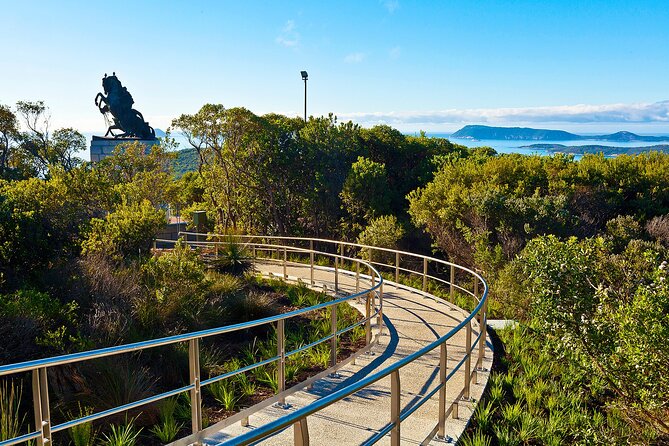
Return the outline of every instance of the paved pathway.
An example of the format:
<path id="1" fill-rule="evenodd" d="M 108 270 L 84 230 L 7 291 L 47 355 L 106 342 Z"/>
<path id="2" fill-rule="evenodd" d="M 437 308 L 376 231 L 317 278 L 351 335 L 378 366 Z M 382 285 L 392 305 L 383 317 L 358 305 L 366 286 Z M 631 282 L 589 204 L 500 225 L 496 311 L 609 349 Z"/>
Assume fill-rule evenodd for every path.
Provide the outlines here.
<path id="1" fill-rule="evenodd" d="M 250 417 L 249 426 L 244 427 L 238 422 L 206 438 L 206 444 L 216 444 L 282 416 L 287 411 L 303 407 L 325 395 L 407 356 L 447 332 L 465 317 L 466 312 L 453 305 L 425 296 L 422 292 L 405 290 L 386 282 L 384 286 L 384 333 L 372 350 L 372 355 L 364 354 L 357 359 L 355 365 L 349 363 L 339 370 L 339 378 L 326 377 L 317 381 L 310 390 L 303 389 L 286 398 L 288 410 L 273 406 L 265 408 Z M 388 377 L 307 418 L 311 445 L 351 445 L 362 444 L 390 421 L 390 378 Z M 445 440 L 429 439 L 438 419 L 438 393 L 401 424 L 401 444 L 453 444 L 465 427 L 473 408 L 471 402 L 459 402 L 459 419 L 448 418 Z M 412 406 L 420 397 L 436 387 L 439 379 L 439 350 L 437 349 L 400 370 L 402 410 Z M 462 359 L 465 349 L 465 335 L 462 331 L 448 341 L 448 367 L 452 367 Z M 464 366 L 447 384 L 447 398 L 450 403 L 459 396 L 464 383 Z M 260 443 L 264 445 L 293 445 L 293 429 L 289 428 Z M 320 269 L 315 272 L 316 285 L 326 285 L 329 290 L 334 289 L 334 273 Z M 301 277 L 304 282 L 309 282 L 309 267 L 294 265 L 287 268 L 289 278 Z M 472 383 L 471 394 L 474 401 L 480 398 L 489 372 L 479 372 L 479 385 Z M 355 278 L 340 274 L 339 285 L 340 292 L 355 292 Z M 282 269 L 279 265 L 259 264 L 258 268 L 265 274 L 282 275 Z M 492 356 L 489 343 L 483 367 L 488 371 L 491 366 Z M 390 444 L 390 437 L 386 436 L 376 444 Z M 472 356 L 472 371 L 477 357 L 475 352 Z M 473 339 L 479 330 L 474 324 Z"/>

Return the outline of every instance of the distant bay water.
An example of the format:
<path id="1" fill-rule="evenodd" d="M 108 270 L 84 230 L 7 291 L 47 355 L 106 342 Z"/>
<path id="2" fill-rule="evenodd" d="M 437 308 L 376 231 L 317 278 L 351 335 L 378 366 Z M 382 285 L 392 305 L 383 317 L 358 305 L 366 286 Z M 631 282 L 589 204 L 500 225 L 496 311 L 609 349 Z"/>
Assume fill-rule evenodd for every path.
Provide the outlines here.
<path id="1" fill-rule="evenodd" d="M 450 133 L 429 133 L 428 131 L 427 136 L 445 138 L 449 139 L 452 143 L 462 145 L 471 148 L 476 147 L 487 146 L 493 148 L 499 153 L 516 153 L 528 155 L 536 154 L 539 155 L 551 155 L 552 153 L 546 150 L 540 149 L 522 147 L 534 144 L 560 144 L 566 146 L 582 146 L 593 145 L 613 147 L 648 147 L 659 143 L 652 143 L 640 141 L 628 142 L 607 142 L 590 139 L 553 141 L 547 140 L 477 140 L 462 138 L 452 138 Z M 653 136 L 669 136 L 669 135 L 662 134 Z M 575 158 L 578 159 L 582 156 L 576 155 Z"/>

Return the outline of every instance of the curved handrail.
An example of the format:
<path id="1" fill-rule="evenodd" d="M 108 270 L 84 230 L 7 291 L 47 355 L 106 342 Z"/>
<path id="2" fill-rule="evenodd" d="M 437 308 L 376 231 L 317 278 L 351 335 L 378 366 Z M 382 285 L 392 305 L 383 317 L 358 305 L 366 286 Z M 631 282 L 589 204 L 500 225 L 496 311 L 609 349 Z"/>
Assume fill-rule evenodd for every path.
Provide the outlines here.
<path id="1" fill-rule="evenodd" d="M 383 277 L 376 267 L 395 269 L 396 287 L 400 270 L 423 277 L 423 291 L 427 291 L 427 280 L 433 280 L 449 286 L 451 296 L 457 290 L 475 298 L 478 302 L 473 311 L 447 334 L 394 364 L 286 416 L 221 444 L 248 444 L 266 437 L 292 424 L 306 432 L 306 417 L 391 374 L 393 385 L 393 417 L 390 423 L 365 444 L 373 444 L 390 431 L 393 444 L 398 444 L 400 424 L 439 390 L 440 406 L 444 404 L 446 382 L 464 365 L 466 373 L 464 395 L 468 396 L 471 377 L 471 357 L 475 347 L 479 346 L 479 365 L 482 360 L 486 333 L 481 328 L 472 345 L 471 332 L 472 322 L 477 315 L 480 327 L 485 327 L 488 289 L 487 283 L 477 272 L 444 260 L 409 252 L 320 238 L 234 235 L 233 239 L 249 240 L 248 244 L 256 249 L 283 250 L 284 279 L 288 262 L 286 253 L 309 254 L 313 286 L 314 256 L 326 256 L 334 260 L 334 268 L 326 267 L 330 271 L 334 270 L 335 290 L 343 261 L 354 262 L 357 266 L 356 279 L 370 280 L 372 285 L 360 291 L 315 306 L 249 322 L 113 347 L 0 366 L 0 376 L 27 371 L 33 371 L 33 394 L 37 426 L 41 426 L 40 430 L 0 442 L 0 446 L 12 445 L 36 438 L 41 445 L 49 441 L 52 433 L 151 403 L 186 391 L 191 392 L 194 437 L 202 431 L 201 387 L 272 362 L 282 364 L 286 357 L 327 341 L 336 342 L 337 336 L 360 325 L 365 325 L 368 347 L 371 343 L 370 322 L 375 317 L 379 318 L 378 327 L 382 330 L 383 300 Z M 189 342 L 189 364 L 192 382 L 184 387 L 73 420 L 51 427 L 49 414 L 47 368 L 97 358 L 172 344 L 179 342 Z M 270 323 L 277 323 L 277 356 L 204 380 L 199 379 L 199 339 L 206 337 L 254 327 Z M 338 304 L 363 296 L 367 298 L 367 310 L 364 319 L 339 331 L 334 323 L 333 333 L 305 346 L 301 346 L 290 352 L 285 352 L 279 341 L 283 336 L 283 327 L 286 319 L 328 307 L 333 312 Z M 399 369 L 440 346 L 441 348 L 441 381 L 439 386 L 403 413 L 399 408 Z M 466 354 L 450 373 L 446 374 L 445 342 L 465 327 L 467 331 Z M 209 247 L 230 242 L 211 239 L 229 236 L 183 232 L 189 245 Z M 451 268 L 449 281 L 430 273 L 428 267 L 429 262 Z M 344 247 L 369 250 L 370 261 L 366 261 L 344 254 Z M 372 261 L 372 254 L 377 251 L 395 255 L 395 265 Z M 400 267 L 400 259 L 407 256 L 423 263 L 423 271 Z M 456 283 L 456 269 L 473 278 L 473 291 Z M 335 253 L 314 249 L 314 243 L 325 243 L 335 247 Z M 285 245 L 289 242 L 309 242 L 309 248 Z M 444 417 L 440 410 L 438 426 L 439 434 L 443 432 Z M 359 273 L 361 264 L 370 270 L 368 275 Z M 175 243 L 175 240 L 155 240 L 160 243 Z M 374 305 L 374 295 L 379 296 L 379 306 Z M 483 284 L 483 292 L 479 294 L 478 284 Z M 188 236 L 194 236 L 196 241 L 188 241 Z M 277 396 L 281 402 L 282 391 Z M 284 244 L 272 244 L 277 240 Z M 198 241 L 202 237 L 210 240 Z M 258 238 L 264 242 L 255 243 Z M 354 273 L 342 269 L 341 272 Z"/>
<path id="2" fill-rule="evenodd" d="M 370 286 L 354 293 L 309 307 L 252 321 L 122 345 L 103 348 L 0 366 L 0 377 L 23 372 L 33 372 L 33 400 L 36 416 L 35 425 L 42 428 L 35 431 L 0 442 L 0 446 L 7 446 L 22 443 L 29 440 L 37 440 L 39 444 L 45 444 L 49 442 L 53 433 L 129 410 L 189 391 L 193 407 L 193 429 L 195 434 L 201 430 L 201 387 L 243 372 L 274 362 L 280 362 L 280 371 L 286 357 L 307 349 L 303 346 L 289 352 L 284 351 L 282 338 L 277 339 L 278 355 L 224 374 L 204 380 L 200 380 L 199 361 L 199 339 L 251 328 L 275 322 L 282 332 L 286 320 L 304 314 L 328 308 L 336 314 L 337 305 L 365 296 L 368 303 L 372 293 L 380 293 L 383 283 L 383 279 L 379 272 L 369 263 L 359 259 L 345 258 L 366 266 L 370 272 L 370 276 L 360 275 L 364 279 L 368 276 L 371 280 Z M 47 368 L 79 362 L 189 341 L 189 363 L 192 382 L 188 385 L 137 401 L 52 426 L 50 420 Z M 339 330 L 334 326 L 333 333 L 310 344 L 307 348 L 327 341 L 336 342 L 337 336 L 358 326 L 366 325 L 368 347 L 371 341 L 370 321 L 381 314 L 381 309 L 375 307 L 369 310 L 364 318 L 350 326 Z M 312 255 L 334 256 L 326 252 L 301 250 Z M 156 240 L 162 243 L 175 243 L 175 240 Z M 265 246 L 277 248 L 282 246 L 265 244 Z M 279 397 L 282 392 L 286 388 L 280 388 Z"/>
<path id="3" fill-rule="evenodd" d="M 408 252 L 338 241 L 297 237 L 267 236 L 253 236 L 241 235 L 233 237 L 244 239 L 252 239 L 256 238 L 300 241 L 319 242 L 365 249 L 382 251 L 396 254 L 396 260 L 400 254 L 423 259 L 423 287 L 425 292 L 427 278 L 432 278 L 445 283 L 444 279 L 428 275 L 428 265 L 430 261 L 451 267 L 450 287 L 452 296 L 454 289 L 458 289 L 474 297 L 478 301 L 476 307 L 456 326 L 444 335 L 417 351 L 375 373 L 321 398 L 306 406 L 291 412 L 277 419 L 231 439 L 218 443 L 217 446 L 253 444 L 291 425 L 296 426 L 295 445 L 302 445 L 305 439 L 304 433 L 308 431 L 306 421 L 307 417 L 365 388 L 386 377 L 391 376 L 392 418 L 390 422 L 364 444 L 373 445 L 386 435 L 391 432 L 391 445 L 399 446 L 401 423 L 433 396 L 436 392 L 440 392 L 440 407 L 445 408 L 445 384 L 465 364 L 465 377 L 463 395 L 468 398 L 471 379 L 471 355 L 477 344 L 479 348 L 478 365 L 482 362 L 485 346 L 485 327 L 487 316 L 488 285 L 484 278 L 475 271 L 443 260 Z M 399 370 L 412 362 L 437 348 L 440 347 L 440 382 L 438 386 L 422 398 L 410 408 L 401 413 L 399 400 L 400 386 Z M 463 329 L 467 328 L 466 354 L 450 373 L 446 374 L 446 342 Z M 454 268 L 468 273 L 475 278 L 473 292 L 454 283 Z M 440 409 L 439 420 L 434 432 L 444 435 L 445 411 Z M 471 332 L 471 325 L 478 314 L 479 332 L 472 345 Z M 213 241 L 211 238 L 225 237 L 217 234 L 207 234 L 208 239 L 205 243 L 230 243 Z M 399 269 L 399 264 L 393 265 L 375 263 L 370 261 L 370 264 Z M 483 291 L 479 299 L 477 279 L 483 286 Z M 181 232 L 180 234 L 202 236 L 203 234 Z M 421 274 L 417 270 L 411 273 Z"/>

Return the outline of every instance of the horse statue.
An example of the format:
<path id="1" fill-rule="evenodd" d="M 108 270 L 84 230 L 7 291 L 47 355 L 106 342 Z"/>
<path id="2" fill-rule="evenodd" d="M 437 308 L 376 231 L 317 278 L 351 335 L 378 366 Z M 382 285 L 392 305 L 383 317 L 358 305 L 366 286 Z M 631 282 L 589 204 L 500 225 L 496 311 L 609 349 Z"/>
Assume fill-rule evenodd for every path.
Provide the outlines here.
<path id="1" fill-rule="evenodd" d="M 123 138 L 134 137 L 142 139 L 155 139 L 155 131 L 144 119 L 140 112 L 132 108 L 134 101 L 127 88 L 123 86 L 116 76 L 114 71 L 112 76 L 105 75 L 101 82 L 105 93 L 98 93 L 95 99 L 95 104 L 106 118 L 108 113 L 112 115 L 113 124 L 109 126 L 105 136 L 111 135 L 115 138 Z M 123 132 L 119 134 L 114 134 L 113 130 L 119 130 Z"/>

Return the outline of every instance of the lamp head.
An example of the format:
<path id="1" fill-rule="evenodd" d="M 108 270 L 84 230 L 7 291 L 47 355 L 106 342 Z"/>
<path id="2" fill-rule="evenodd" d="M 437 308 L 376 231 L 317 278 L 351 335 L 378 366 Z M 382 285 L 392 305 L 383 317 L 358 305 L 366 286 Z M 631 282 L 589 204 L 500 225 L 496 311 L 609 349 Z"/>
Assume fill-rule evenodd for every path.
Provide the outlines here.
<path id="1" fill-rule="evenodd" d="M 308 78 L 308 73 L 305 71 L 301 71 L 301 73 L 302 79 L 306 81 Z"/>

